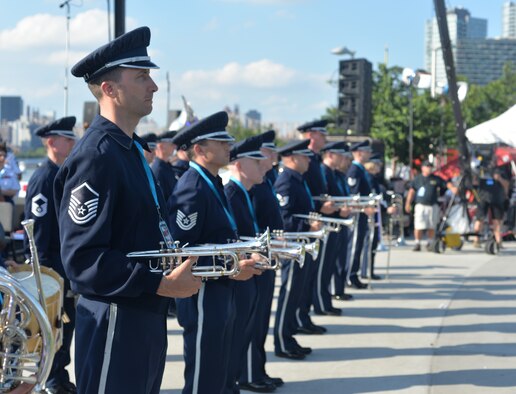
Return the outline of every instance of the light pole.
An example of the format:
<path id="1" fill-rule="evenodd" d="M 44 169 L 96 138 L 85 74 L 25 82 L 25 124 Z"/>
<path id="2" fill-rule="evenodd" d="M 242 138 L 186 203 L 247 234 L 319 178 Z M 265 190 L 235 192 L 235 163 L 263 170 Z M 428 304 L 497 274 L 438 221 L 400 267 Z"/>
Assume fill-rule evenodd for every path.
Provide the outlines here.
<path id="1" fill-rule="evenodd" d="M 64 115 L 68 117 L 69 88 L 68 90 L 69 84 L 68 70 L 69 64 L 69 58 L 70 36 L 70 0 L 67 0 L 59 5 L 59 8 L 66 6 L 66 57 L 65 70 L 64 93 Z"/>

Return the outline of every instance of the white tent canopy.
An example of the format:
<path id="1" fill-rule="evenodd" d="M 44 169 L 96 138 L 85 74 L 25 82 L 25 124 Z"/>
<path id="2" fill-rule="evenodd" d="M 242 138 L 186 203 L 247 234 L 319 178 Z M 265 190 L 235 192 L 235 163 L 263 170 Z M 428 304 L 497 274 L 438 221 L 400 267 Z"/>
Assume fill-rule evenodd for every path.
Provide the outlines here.
<path id="1" fill-rule="evenodd" d="M 494 118 L 471 128 L 466 131 L 466 136 L 471 143 L 476 144 L 500 144 L 502 143 L 516 148 L 516 105 L 515 105 L 497 117 Z"/>

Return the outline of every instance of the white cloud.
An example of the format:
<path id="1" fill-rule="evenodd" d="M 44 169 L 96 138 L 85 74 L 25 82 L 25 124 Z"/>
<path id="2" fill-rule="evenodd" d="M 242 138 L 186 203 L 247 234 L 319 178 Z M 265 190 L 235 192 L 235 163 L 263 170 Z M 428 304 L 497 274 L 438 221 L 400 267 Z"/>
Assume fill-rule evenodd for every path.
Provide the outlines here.
<path id="1" fill-rule="evenodd" d="M 232 3 L 254 4 L 259 5 L 276 5 L 295 4 L 304 3 L 307 1 L 305 0 L 220 0 L 221 2 Z"/>
<path id="2" fill-rule="evenodd" d="M 281 10 L 277 10 L 274 14 L 274 18 L 275 17 L 279 19 L 290 20 L 294 20 L 296 17 L 297 16 L 293 13 L 285 9 L 279 9 Z"/>
<path id="3" fill-rule="evenodd" d="M 219 19 L 217 17 L 213 17 L 212 19 L 208 21 L 208 22 L 203 28 L 204 31 L 213 31 L 218 29 L 220 25 Z"/>
<path id="4" fill-rule="evenodd" d="M 66 40 L 66 17 L 62 16 L 47 14 L 35 14 L 24 18 L 19 21 L 14 28 L 8 29 L 0 30 L 0 49 L 14 51 L 21 51 L 29 49 L 40 49 L 61 48 L 65 46 Z M 94 48 L 100 46 L 108 41 L 108 33 L 107 12 L 99 9 L 92 9 L 77 14 L 70 19 L 70 44 L 71 48 L 75 47 L 88 48 Z M 132 29 L 136 24 L 133 18 L 127 18 L 126 23 L 128 30 Z"/>
<path id="5" fill-rule="evenodd" d="M 228 63 L 220 69 L 207 71 L 201 70 L 188 71 L 181 76 L 181 81 L 187 84 L 199 86 L 210 85 L 231 86 L 238 85 L 256 88 L 268 88 L 284 86 L 289 84 L 296 76 L 296 71 L 285 66 L 266 59 L 243 65 L 236 62 Z"/>
<path id="6" fill-rule="evenodd" d="M 55 65 L 64 67 L 66 63 L 66 50 L 56 51 L 36 57 L 33 62 L 40 64 Z M 69 54 L 68 63 L 70 67 L 87 55 L 87 51 L 70 51 Z"/>

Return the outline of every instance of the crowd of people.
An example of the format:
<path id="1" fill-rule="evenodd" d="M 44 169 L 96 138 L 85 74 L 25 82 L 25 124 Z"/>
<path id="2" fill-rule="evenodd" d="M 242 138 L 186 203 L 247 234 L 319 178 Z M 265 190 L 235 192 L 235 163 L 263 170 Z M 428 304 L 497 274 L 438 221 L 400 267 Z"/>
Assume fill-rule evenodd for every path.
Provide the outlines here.
<path id="1" fill-rule="evenodd" d="M 332 300 L 352 300 L 345 288 L 366 289 L 369 281 L 383 279 L 374 271 L 376 250 L 381 233 L 381 208 L 371 196 L 384 192 L 377 179 L 382 167 L 367 140 L 352 144 L 327 141 L 326 121 L 309 122 L 297 128 L 301 138 L 276 147 L 274 129 L 238 142 L 227 132 L 228 113 L 217 112 L 179 130 L 139 137 L 134 131 L 141 118 L 151 113 L 153 95 L 158 89 L 149 72 L 156 67 L 147 54 L 151 31 L 144 26 L 123 35 L 86 56 L 71 69 L 74 76 L 83 78 L 99 104 L 100 112 L 79 141 L 74 134 L 75 117 L 62 118 L 37 130 L 47 150 L 48 159 L 35 173 L 28 186 L 24 216 L 35 220 L 35 237 L 42 264 L 52 268 L 65 278 L 64 308 L 71 321 L 65 325 L 63 344 L 56 354 L 46 389 L 48 393 L 158 393 L 164 372 L 167 344 L 167 315 L 174 312 L 183 331 L 185 393 L 237 393 L 241 390 L 272 392 L 285 383 L 280 377 L 270 377 L 266 370 L 265 340 L 268 332 L 276 275 L 282 276 L 273 331 L 275 356 L 298 361 L 310 356 L 313 349 L 303 346 L 300 335 L 323 335 L 327 329 L 312 322 L 311 314 L 341 316 Z M 202 279 L 197 268 L 211 266 L 214 260 L 228 262 L 220 257 L 188 255 L 173 271 L 161 266 L 162 257 L 130 258 L 127 254 L 138 251 L 176 250 L 179 246 L 216 245 L 231 244 L 246 237 L 253 238 L 270 230 L 279 238 L 288 233 L 312 240 L 322 234 L 323 241 L 317 258 L 305 253 L 304 259 L 281 259 L 281 269 L 276 273 L 260 253 L 239 253 L 235 274 L 214 279 Z M 405 207 L 408 212 L 415 199 L 416 250 L 420 250 L 423 230 L 432 238 L 438 218 L 435 188 L 455 187 L 429 174 L 429 163 L 423 163 L 422 174 L 411 183 Z M 299 218 L 315 212 L 330 220 L 352 218 L 351 225 L 330 230 L 323 220 Z M 75 385 L 65 369 L 70 362 L 70 346 L 75 330 Z M 224 184 L 219 174 L 222 168 L 228 169 L 229 178 Z M 383 207 L 391 215 L 394 207 Z"/>

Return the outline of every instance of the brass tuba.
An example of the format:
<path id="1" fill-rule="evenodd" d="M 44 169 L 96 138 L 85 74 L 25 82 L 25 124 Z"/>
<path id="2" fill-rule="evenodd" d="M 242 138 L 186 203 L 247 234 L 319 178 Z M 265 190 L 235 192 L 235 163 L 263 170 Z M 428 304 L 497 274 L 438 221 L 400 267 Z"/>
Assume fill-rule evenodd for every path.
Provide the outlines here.
<path id="1" fill-rule="evenodd" d="M 34 391 L 38 392 L 43 390 L 51 368 L 54 355 L 55 343 L 50 322 L 45 310 L 45 302 L 41 282 L 41 273 L 33 234 L 34 220 L 30 219 L 22 222 L 28 236 L 31 253 L 33 274 L 36 280 L 36 284 L 39 300 L 13 276 L 6 269 L 0 268 L 0 290 L 2 303 L 0 313 L 0 393 L 12 391 L 22 382 L 35 385 Z M 39 344 L 32 348 L 28 346 L 29 340 L 35 340 Z"/>

